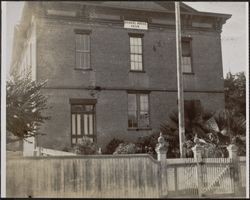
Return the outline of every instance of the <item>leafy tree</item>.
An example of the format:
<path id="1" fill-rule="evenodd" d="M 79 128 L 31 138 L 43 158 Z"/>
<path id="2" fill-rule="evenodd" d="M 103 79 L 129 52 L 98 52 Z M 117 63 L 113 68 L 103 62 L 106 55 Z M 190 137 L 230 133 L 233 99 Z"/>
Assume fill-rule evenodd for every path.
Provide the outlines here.
<path id="1" fill-rule="evenodd" d="M 236 73 L 235 75 L 229 72 L 224 80 L 225 96 L 225 108 L 229 110 L 235 111 L 237 115 L 244 115 L 246 118 L 246 80 L 245 73 L 243 72 Z"/>
<path id="2" fill-rule="evenodd" d="M 13 135 L 16 140 L 20 140 L 43 133 L 39 132 L 39 127 L 44 121 L 49 119 L 49 116 L 44 116 L 43 111 L 48 108 L 46 104 L 47 104 L 47 99 L 41 92 L 41 90 L 47 82 L 37 82 L 31 80 L 30 74 L 27 74 L 24 78 L 16 74 L 13 74 L 11 78 L 7 81 L 6 90 L 7 88 L 6 97 L 6 107 L 7 143 L 13 141 Z"/>

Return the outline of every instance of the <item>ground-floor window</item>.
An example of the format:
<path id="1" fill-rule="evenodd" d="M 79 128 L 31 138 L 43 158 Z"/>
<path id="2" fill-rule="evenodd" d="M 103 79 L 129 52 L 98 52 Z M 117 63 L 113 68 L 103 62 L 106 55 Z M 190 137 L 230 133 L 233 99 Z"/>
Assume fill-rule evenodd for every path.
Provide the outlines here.
<path id="1" fill-rule="evenodd" d="M 131 128 L 149 128 L 150 126 L 150 122 L 149 103 L 149 94 L 141 93 L 128 93 L 128 127 Z"/>
<path id="2" fill-rule="evenodd" d="M 72 144 L 76 144 L 80 142 L 80 140 L 84 137 L 90 138 L 93 142 L 95 138 L 95 104 L 83 104 L 84 102 L 83 100 L 81 105 L 79 101 L 78 100 L 78 104 L 71 104 L 71 140 Z"/>

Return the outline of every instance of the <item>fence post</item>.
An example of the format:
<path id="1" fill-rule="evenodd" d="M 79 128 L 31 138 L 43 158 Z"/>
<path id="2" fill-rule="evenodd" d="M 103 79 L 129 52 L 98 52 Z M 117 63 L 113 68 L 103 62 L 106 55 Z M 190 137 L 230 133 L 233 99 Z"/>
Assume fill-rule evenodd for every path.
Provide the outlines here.
<path id="1" fill-rule="evenodd" d="M 168 143 L 167 143 L 162 135 L 162 133 L 160 133 L 160 136 L 158 138 L 158 142 L 156 146 L 155 150 L 157 154 L 157 160 L 160 161 L 165 161 L 166 159 L 166 155 L 168 148 Z"/>
<path id="2" fill-rule="evenodd" d="M 162 135 L 162 133 L 160 133 L 160 135 L 158 138 L 158 142 L 156 146 L 155 150 L 157 154 L 157 160 L 160 161 L 159 179 L 158 184 L 159 182 L 159 189 L 160 189 L 159 193 L 159 197 L 166 197 L 168 194 L 167 176 L 166 171 L 166 156 L 169 144 L 167 143 Z"/>
<path id="3" fill-rule="evenodd" d="M 233 143 L 234 144 L 230 144 L 227 148 L 227 149 L 229 153 L 229 157 L 232 161 L 232 167 L 230 168 L 234 184 L 234 192 L 235 196 L 238 196 L 240 193 L 240 189 L 241 185 L 239 177 L 239 172 L 240 174 L 239 168 L 239 164 L 238 160 L 239 162 L 238 151 L 238 147 Z"/>
<path id="4" fill-rule="evenodd" d="M 192 148 L 192 149 L 194 156 L 194 158 L 197 164 L 197 174 L 198 190 L 198 196 L 201 197 L 202 197 L 203 193 L 202 195 L 203 185 L 203 178 L 201 165 L 202 159 L 202 153 L 203 149 L 201 145 L 200 144 L 198 137 L 194 142 L 197 144 Z"/>

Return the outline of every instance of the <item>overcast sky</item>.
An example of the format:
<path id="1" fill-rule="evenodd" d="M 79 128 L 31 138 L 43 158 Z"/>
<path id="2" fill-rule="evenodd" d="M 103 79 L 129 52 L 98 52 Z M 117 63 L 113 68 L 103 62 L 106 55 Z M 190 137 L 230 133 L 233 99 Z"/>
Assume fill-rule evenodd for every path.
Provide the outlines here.
<path id="1" fill-rule="evenodd" d="M 223 66 L 224 76 L 229 70 L 234 73 L 241 71 L 245 71 L 248 66 L 247 56 L 249 55 L 247 51 L 248 47 L 247 35 L 248 31 L 247 23 L 248 25 L 247 16 L 247 2 L 186 2 L 186 4 L 198 10 L 198 11 L 213 12 L 229 14 L 232 14 L 232 16 L 223 27 L 222 38 L 222 46 Z M 7 3 L 6 9 L 7 27 L 3 27 L 3 30 L 6 30 L 7 43 L 6 52 L 7 56 L 6 60 L 7 62 L 7 72 L 10 64 L 11 54 L 11 50 L 13 38 L 13 29 L 15 24 L 17 24 L 20 19 L 21 13 L 23 6 L 23 1 L 12 1 Z"/>

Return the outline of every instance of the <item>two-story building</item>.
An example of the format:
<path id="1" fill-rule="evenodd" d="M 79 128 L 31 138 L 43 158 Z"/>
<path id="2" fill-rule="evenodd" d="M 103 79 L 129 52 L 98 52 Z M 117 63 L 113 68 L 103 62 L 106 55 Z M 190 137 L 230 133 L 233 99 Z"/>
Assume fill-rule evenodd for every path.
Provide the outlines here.
<path id="1" fill-rule="evenodd" d="M 174 2 L 160 1 L 141 2 L 137 1 L 47 1 L 25 2 L 21 23 L 15 28 L 12 69 L 24 74 L 30 71 L 33 79 L 39 81 L 47 79 L 47 84 L 43 91 L 48 98 L 48 103 L 52 108 L 48 110 L 46 114 L 52 117 L 41 128 L 46 135 L 38 137 L 38 145 L 46 148 L 62 149 L 76 144 L 81 137 L 86 136 L 91 138 L 103 149 L 111 139 L 116 138 L 133 141 L 139 137 L 159 130 L 160 124 L 167 119 L 170 112 L 177 108 L 177 81 L 175 25 L 175 11 Z M 221 45 L 221 36 L 222 26 L 231 15 L 201 12 L 181 3 L 182 42 L 182 59 L 184 91 L 184 100 L 199 100 L 204 108 L 211 108 L 215 110 L 224 108 L 223 75 Z"/>

